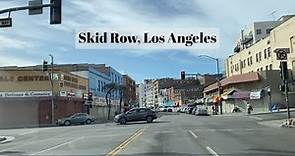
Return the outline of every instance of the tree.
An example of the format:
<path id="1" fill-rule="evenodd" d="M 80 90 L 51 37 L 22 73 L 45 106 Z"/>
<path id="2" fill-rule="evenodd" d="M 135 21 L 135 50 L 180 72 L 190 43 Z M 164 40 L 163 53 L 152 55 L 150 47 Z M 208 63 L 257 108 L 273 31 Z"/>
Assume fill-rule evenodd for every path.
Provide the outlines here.
<path id="1" fill-rule="evenodd" d="M 110 84 L 106 84 L 104 87 L 105 90 L 107 90 L 105 97 L 107 106 L 108 106 L 108 120 L 110 120 L 111 102 L 110 104 L 111 98 L 111 93 L 114 91 L 118 90 L 120 94 L 120 108 L 119 113 L 121 113 L 121 109 L 122 107 L 121 105 L 123 97 L 123 91 L 125 88 L 125 86 L 123 85 L 119 85 L 115 83 L 108 83 Z"/>

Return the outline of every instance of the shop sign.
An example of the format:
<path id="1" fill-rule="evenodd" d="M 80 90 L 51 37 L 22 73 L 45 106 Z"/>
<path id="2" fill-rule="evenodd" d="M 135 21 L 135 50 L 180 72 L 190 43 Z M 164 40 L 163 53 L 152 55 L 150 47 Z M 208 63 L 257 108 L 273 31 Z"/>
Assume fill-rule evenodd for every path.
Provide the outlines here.
<path id="1" fill-rule="evenodd" d="M 50 91 L 26 91 L 24 92 L 0 92 L 0 98 L 6 98 L 21 97 L 45 97 L 52 96 L 52 92 Z"/>
<path id="2" fill-rule="evenodd" d="M 250 99 L 260 99 L 261 97 L 261 91 L 258 91 L 254 92 L 250 92 Z"/>

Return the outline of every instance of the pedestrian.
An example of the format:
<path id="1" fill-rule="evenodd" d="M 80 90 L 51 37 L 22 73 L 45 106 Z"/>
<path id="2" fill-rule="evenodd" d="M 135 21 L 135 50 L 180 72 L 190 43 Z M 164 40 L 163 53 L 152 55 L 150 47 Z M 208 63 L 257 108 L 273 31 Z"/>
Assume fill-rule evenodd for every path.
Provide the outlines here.
<path id="1" fill-rule="evenodd" d="M 253 107 L 251 106 L 249 102 L 247 102 L 247 108 L 248 114 L 251 114 L 251 111 L 253 111 Z"/>
<path id="2" fill-rule="evenodd" d="M 214 116 L 215 112 L 215 108 L 213 104 L 211 108 L 212 109 L 212 113 Z"/>

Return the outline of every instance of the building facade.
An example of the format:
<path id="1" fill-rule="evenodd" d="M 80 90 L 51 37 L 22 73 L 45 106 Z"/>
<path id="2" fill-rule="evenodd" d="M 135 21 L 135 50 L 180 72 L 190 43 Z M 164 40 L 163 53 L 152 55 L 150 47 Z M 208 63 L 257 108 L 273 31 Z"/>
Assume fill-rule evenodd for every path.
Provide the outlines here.
<path id="1" fill-rule="evenodd" d="M 54 70 L 54 76 L 52 86 L 47 73 L 43 72 L 41 70 L 35 70 L 18 67 L 1 67 L 0 70 L 0 127 L 2 128 L 39 126 L 52 124 L 52 115 L 54 112 L 54 122 L 59 118 L 68 116 L 72 114 L 85 111 L 83 96 L 88 93 L 88 80 L 82 77 L 69 73 L 58 70 Z M 54 110 L 52 113 L 52 106 L 54 106 Z M 54 103 L 51 102 L 52 98 Z"/>
<path id="2" fill-rule="evenodd" d="M 293 108 L 295 101 L 294 79 L 295 55 L 294 51 L 295 43 L 295 16 L 283 16 L 273 25 L 270 30 L 264 29 L 260 29 L 267 32 L 264 36 L 250 42 L 243 43 L 238 51 L 236 48 L 234 54 L 228 57 L 225 62 L 225 72 L 226 78 L 221 81 L 221 85 L 223 90 L 222 99 L 222 103 L 225 111 L 230 112 L 233 106 L 238 106 L 243 109 L 246 107 L 246 103 L 248 102 L 253 105 L 255 111 L 270 111 L 273 105 L 277 105 L 281 108 L 286 108 L 284 92 L 280 91 L 279 87 L 281 83 L 280 72 L 280 60 L 277 60 L 276 51 L 281 48 L 285 48 L 289 50 L 287 64 L 288 62 L 289 76 L 288 84 L 290 89 L 289 96 L 289 103 Z M 217 84 L 214 84 L 205 88 L 204 93 L 208 103 L 214 103 L 214 99 L 218 96 L 217 89 Z"/>
<path id="3" fill-rule="evenodd" d="M 138 104 L 136 100 L 136 84 L 134 80 L 129 76 L 127 75 L 123 75 L 123 84 L 125 88 L 123 92 L 123 101 L 125 106 L 135 105 L 139 105 Z"/>

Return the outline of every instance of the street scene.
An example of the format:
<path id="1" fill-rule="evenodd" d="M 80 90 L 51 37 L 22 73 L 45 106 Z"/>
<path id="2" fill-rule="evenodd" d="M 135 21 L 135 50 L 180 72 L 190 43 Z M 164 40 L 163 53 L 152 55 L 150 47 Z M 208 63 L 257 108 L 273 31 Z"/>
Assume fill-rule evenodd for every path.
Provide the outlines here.
<path id="1" fill-rule="evenodd" d="M 223 1 L 179 0 L 142 1 L 92 0 L 87 1 L 77 0 L 70 1 L 58 0 L 36 0 L 14 1 L 5 0 L 0 3 L 0 156 L 51 155 L 105 155 L 109 156 L 122 155 L 208 155 L 216 156 L 229 155 L 261 156 L 278 155 L 295 155 L 295 77 L 295 2 L 289 0 L 279 4 L 274 0 L 251 2 L 232 0 Z"/>

